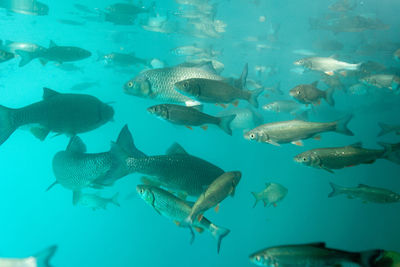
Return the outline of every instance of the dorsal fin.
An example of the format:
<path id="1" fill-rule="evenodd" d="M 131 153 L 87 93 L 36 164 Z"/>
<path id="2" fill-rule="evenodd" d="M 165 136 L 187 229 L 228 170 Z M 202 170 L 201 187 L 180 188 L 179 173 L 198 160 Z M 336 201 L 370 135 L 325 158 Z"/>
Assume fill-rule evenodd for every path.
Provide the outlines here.
<path id="1" fill-rule="evenodd" d="M 75 136 L 71 138 L 66 150 L 66 151 L 80 153 L 85 153 L 86 151 L 86 146 L 83 142 L 78 136 Z"/>
<path id="2" fill-rule="evenodd" d="M 49 48 L 56 47 L 57 46 L 55 42 L 51 40 L 50 39 Z"/>
<path id="3" fill-rule="evenodd" d="M 311 85 L 314 87 L 317 87 L 318 85 L 318 81 L 314 81 Z"/>
<path id="4" fill-rule="evenodd" d="M 268 187 L 272 184 L 269 182 L 268 182 L 264 184 L 266 185 L 264 186 Z"/>
<path id="5" fill-rule="evenodd" d="M 178 154 L 189 155 L 184 149 L 182 146 L 175 142 L 175 143 L 171 145 L 171 146 L 166 152 L 167 155 L 173 155 Z"/>
<path id="6" fill-rule="evenodd" d="M 248 63 L 246 63 L 244 67 L 241 75 L 239 79 L 235 80 L 235 84 L 234 82 L 235 87 L 242 89 L 245 89 L 246 85 L 247 78 L 248 74 Z"/>
<path id="7" fill-rule="evenodd" d="M 358 148 L 362 148 L 362 142 L 358 142 L 353 144 L 349 145 L 352 147 Z"/>
<path id="8" fill-rule="evenodd" d="M 49 88 L 45 88 L 44 86 L 43 91 L 43 99 L 48 99 L 54 96 L 60 95 L 61 94 Z"/>
<path id="9" fill-rule="evenodd" d="M 117 139 L 116 144 L 127 153 L 128 153 L 129 156 L 137 158 L 146 157 L 144 153 L 137 149 L 134 143 L 132 135 L 130 131 L 129 130 L 127 125 L 125 125 L 121 130 Z"/>
<path id="10" fill-rule="evenodd" d="M 325 242 L 314 242 L 316 243 L 312 243 L 306 244 L 309 246 L 321 248 L 326 248 Z"/>

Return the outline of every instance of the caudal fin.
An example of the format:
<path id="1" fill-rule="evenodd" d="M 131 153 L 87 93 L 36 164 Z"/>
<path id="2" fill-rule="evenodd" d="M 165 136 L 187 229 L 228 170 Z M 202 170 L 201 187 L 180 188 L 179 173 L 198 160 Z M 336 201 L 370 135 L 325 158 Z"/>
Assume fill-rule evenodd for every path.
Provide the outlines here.
<path id="1" fill-rule="evenodd" d="M 386 265 L 378 263 L 378 260 L 382 259 L 382 256 L 384 252 L 383 250 L 368 250 L 370 251 L 366 251 L 360 252 L 360 262 L 362 265 L 360 266 L 382 266 L 380 267 L 386 266 Z M 390 266 L 396 266 L 394 265 L 387 265 L 389 267 Z"/>
<path id="2" fill-rule="evenodd" d="M 249 91 L 250 95 L 249 99 L 248 100 L 249 103 L 253 106 L 257 108 L 258 108 L 259 105 L 258 100 L 259 95 L 265 90 L 262 88 L 258 88 L 260 89 L 254 89 L 256 90 Z"/>
<path id="3" fill-rule="evenodd" d="M 328 88 L 325 92 L 325 97 L 324 97 L 326 101 L 330 106 L 334 106 L 335 104 L 335 102 L 333 98 L 333 94 L 335 90 L 333 87 Z"/>
<path id="4" fill-rule="evenodd" d="M 378 125 L 380 126 L 381 130 L 378 135 L 378 137 L 382 136 L 391 132 L 394 131 L 394 127 L 393 126 L 388 124 L 382 123 L 379 122 Z"/>
<path id="5" fill-rule="evenodd" d="M 253 208 L 256 207 L 256 206 L 259 201 L 259 200 L 258 196 L 256 192 L 251 192 L 251 193 L 254 197 L 255 198 L 255 202 L 253 206 Z"/>
<path id="6" fill-rule="evenodd" d="M 0 105 L 0 145 L 4 143 L 12 133 L 16 130 L 17 126 L 14 125 L 12 118 L 13 114 L 13 110 L 9 108 Z"/>
<path id="7" fill-rule="evenodd" d="M 36 266 L 39 267 L 51 267 L 50 262 L 51 259 L 55 253 L 57 249 L 57 246 L 52 246 L 38 253 L 34 256 L 36 259 Z"/>
<path id="8" fill-rule="evenodd" d="M 210 225 L 211 229 L 211 233 L 213 236 L 217 241 L 217 252 L 219 253 L 222 240 L 222 239 L 230 233 L 230 230 L 222 227 L 217 226 L 213 224 Z"/>
<path id="9" fill-rule="evenodd" d="M 143 157 L 147 157 L 144 153 L 137 149 L 134 143 L 132 135 L 130 131 L 129 130 L 127 125 L 125 125 L 121 130 L 117 139 L 116 143 L 119 147 L 119 148 L 124 150 L 129 156 L 137 158 Z"/>
<path id="10" fill-rule="evenodd" d="M 352 118 L 353 116 L 354 115 L 350 115 L 346 117 L 337 121 L 336 123 L 336 127 L 335 131 L 339 133 L 341 133 L 345 135 L 354 136 L 354 133 L 348 128 L 348 124 Z"/>
<path id="11" fill-rule="evenodd" d="M 395 144 L 391 144 L 382 142 L 379 142 L 378 144 L 383 147 L 385 151 L 383 155 L 382 154 L 382 158 L 386 159 L 394 163 L 399 164 L 400 164 L 400 143 Z"/>
<path id="12" fill-rule="evenodd" d="M 329 183 L 332 189 L 332 191 L 328 196 L 329 198 L 334 197 L 340 194 L 341 194 L 341 187 L 331 182 Z"/>
<path id="13" fill-rule="evenodd" d="M 232 130 L 230 126 L 231 122 L 235 119 L 236 115 L 237 114 L 232 114 L 234 115 L 223 116 L 225 117 L 220 117 L 220 121 L 218 125 L 218 126 L 229 135 L 232 135 Z"/>
<path id="14" fill-rule="evenodd" d="M 117 206 L 120 207 L 119 200 L 118 202 L 119 195 L 118 191 L 111 199 L 111 203 L 112 203 Z"/>
<path id="15" fill-rule="evenodd" d="M 21 50 L 16 50 L 15 53 L 21 57 L 21 59 L 19 63 L 19 67 L 23 67 L 35 58 L 35 55 L 33 53 Z"/>

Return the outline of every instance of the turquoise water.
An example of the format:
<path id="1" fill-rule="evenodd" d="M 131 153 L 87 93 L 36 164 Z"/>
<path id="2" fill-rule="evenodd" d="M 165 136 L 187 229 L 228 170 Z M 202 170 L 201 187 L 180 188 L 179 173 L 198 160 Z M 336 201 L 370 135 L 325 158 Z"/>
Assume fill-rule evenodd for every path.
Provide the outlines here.
<path id="1" fill-rule="evenodd" d="M 242 130 L 235 130 L 233 136 L 229 136 L 214 126 L 205 131 L 199 128 L 192 130 L 170 124 L 149 114 L 145 109 L 157 102 L 124 94 L 122 85 L 143 70 L 143 66 L 130 67 L 123 70 L 105 66 L 104 62 L 97 61 L 97 53 L 132 52 L 144 59 L 159 59 L 171 66 L 184 62 L 184 57 L 175 56 L 169 50 L 180 45 L 209 44 L 223 52 L 217 59 L 226 65 L 222 75 L 226 77 L 238 77 L 245 63 L 249 63 L 249 78 L 262 81 L 265 87 L 272 86 L 280 81 L 285 94 L 296 85 L 320 80 L 321 75 L 316 72 L 294 73 L 293 61 L 306 56 L 293 53 L 296 49 L 308 49 L 320 56 L 336 55 L 342 60 L 352 63 L 374 61 L 389 67 L 400 67 L 393 57 L 394 50 L 400 48 L 398 13 L 400 2 L 386 0 L 358 2 L 354 13 L 376 17 L 391 27 L 386 30 L 369 30 L 359 33 L 334 33 L 322 30 L 310 30 L 309 18 L 323 16 L 328 13 L 328 1 L 295 1 L 260 0 L 258 4 L 252 1 L 216 1 L 217 7 L 216 19 L 223 21 L 228 25 L 218 38 L 202 38 L 180 33 L 161 33 L 142 30 L 137 21 L 134 25 L 114 25 L 95 13 L 94 20 L 85 19 L 73 6 L 77 3 L 103 10 L 115 1 L 44 1 L 49 7 L 49 16 L 22 15 L 0 10 L 0 31 L 2 40 L 34 43 L 47 47 L 51 39 L 59 45 L 77 46 L 92 51 L 92 57 L 74 63 L 80 70 L 65 71 L 52 61 L 43 67 L 37 59 L 22 68 L 18 67 L 19 58 L 0 64 L 0 104 L 9 107 L 21 107 L 41 100 L 44 86 L 65 93 L 83 93 L 93 95 L 115 108 L 114 122 L 108 123 L 98 129 L 80 135 L 91 153 L 107 151 L 123 126 L 128 123 L 137 147 L 148 155 L 162 155 L 174 141 L 179 143 L 191 154 L 211 162 L 226 171 L 241 170 L 242 177 L 234 198 L 228 198 L 221 203 L 219 213 L 209 210 L 205 215 L 212 221 L 232 231 L 222 242 L 221 253 L 217 254 L 215 240 L 207 233 L 197 234 L 195 242 L 191 246 L 189 230 L 176 227 L 171 221 L 159 215 L 136 194 L 136 186 L 140 181 L 141 174 L 130 174 L 102 192 L 107 198 L 119 191 L 121 208 L 111 205 L 105 210 L 92 211 L 90 208 L 72 205 L 72 192 L 58 185 L 46 193 L 46 188 L 55 181 L 52 169 L 52 159 L 55 153 L 66 148 L 69 140 L 66 136 L 49 137 L 43 142 L 33 137 L 26 128 L 17 130 L 0 148 L 1 176 L 0 257 L 25 257 L 53 244 L 59 245 L 52 262 L 54 267 L 83 266 L 149 266 L 253 266 L 248 259 L 248 255 L 263 248 L 275 245 L 324 241 L 331 247 L 354 251 L 379 248 L 387 250 L 400 251 L 399 204 L 366 204 L 343 196 L 328 198 L 331 182 L 346 186 L 355 186 L 361 183 L 384 188 L 400 193 L 399 165 L 381 159 L 372 164 L 337 170 L 334 175 L 321 170 L 301 166 L 293 161 L 294 156 L 308 149 L 352 144 L 361 141 L 366 148 L 378 148 L 377 141 L 396 143 L 400 139 L 393 134 L 378 138 L 378 122 L 399 124 L 400 97 L 390 92 L 371 93 L 364 95 L 352 95 L 339 91 L 335 92 L 335 109 L 323 102 L 309 118 L 314 121 L 331 121 L 348 114 L 355 115 L 349 126 L 356 135 L 352 137 L 331 133 L 323 134 L 321 140 L 306 139 L 304 148 L 288 144 L 278 147 L 268 144 L 254 143 L 244 139 Z M 250 192 L 263 190 L 266 182 L 277 182 L 288 188 L 288 196 L 275 207 L 265 207 L 260 203 L 253 209 L 254 199 Z M 172 14 L 182 6 L 171 0 L 156 1 L 156 12 L 184 25 L 185 21 Z M 337 51 L 323 51 L 312 44 L 325 38 L 340 41 L 345 47 Z M 268 31 L 271 24 L 280 26 L 277 41 L 252 40 Z M 269 113 L 259 108 L 265 122 L 288 120 L 293 116 Z M 83 81 L 97 82 L 97 85 L 81 92 L 71 91 L 71 87 Z M 257 76 L 254 67 L 260 64 L 276 71 Z M 204 111 L 216 115 L 222 108 L 207 104 Z M 84 25 L 60 24 L 59 19 L 82 21 Z M 259 96 L 260 106 L 277 99 Z M 361 50 L 367 44 L 373 47 L 371 52 Z M 256 49 L 258 43 L 270 48 Z M 266 22 L 259 22 L 259 16 L 265 16 Z M 321 82 L 319 88 L 326 90 L 327 86 Z M 243 101 L 240 107 L 248 107 Z M 143 5 L 151 6 L 149 0 Z"/>

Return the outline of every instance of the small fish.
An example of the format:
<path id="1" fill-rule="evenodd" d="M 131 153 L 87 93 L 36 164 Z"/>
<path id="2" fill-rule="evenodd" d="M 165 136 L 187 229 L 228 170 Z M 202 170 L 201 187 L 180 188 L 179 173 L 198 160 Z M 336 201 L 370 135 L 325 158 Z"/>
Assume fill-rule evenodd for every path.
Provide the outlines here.
<path id="1" fill-rule="evenodd" d="M 279 202 L 285 198 L 288 192 L 288 189 L 281 185 L 276 183 L 266 183 L 266 188 L 262 191 L 257 193 L 255 192 L 251 192 L 255 199 L 255 204 L 254 202 L 253 208 L 256 207 L 256 206 L 259 201 L 263 201 L 265 207 L 271 204 L 271 205 L 276 206 L 278 202 Z"/>
<path id="2" fill-rule="evenodd" d="M 393 162 L 393 163 L 400 164 L 400 153 L 398 153 L 400 149 L 400 144 L 394 144 L 378 143 L 385 148 L 381 150 L 363 148 L 361 143 L 355 143 L 355 144 L 343 147 L 320 148 L 307 151 L 300 154 L 294 157 L 294 161 L 303 165 L 319 169 L 325 170 L 331 173 L 334 173 L 332 169 L 343 169 L 341 168 L 356 166 L 360 164 L 372 164 L 378 159 L 386 159 Z"/>
<path id="3" fill-rule="evenodd" d="M 201 54 L 209 55 L 210 56 L 214 56 L 218 55 L 218 52 L 217 51 L 213 51 L 212 48 L 207 49 L 205 48 L 198 47 L 194 45 L 190 46 L 182 46 L 176 47 L 172 49 L 171 50 L 172 53 L 179 56 L 191 56 Z"/>
<path id="4" fill-rule="evenodd" d="M 86 194 L 79 191 L 74 191 L 73 196 L 73 205 L 79 205 L 84 206 L 90 208 L 94 211 L 98 209 L 102 209 L 106 210 L 108 204 L 114 204 L 114 205 L 119 207 L 120 205 L 118 201 L 119 193 L 116 193 L 113 197 L 109 198 L 106 198 L 102 197 L 98 194 Z"/>
<path id="5" fill-rule="evenodd" d="M 381 130 L 378 135 L 378 137 L 385 135 L 391 132 L 395 132 L 398 135 L 400 135 L 400 125 L 392 125 L 384 123 L 378 123 L 381 129 Z"/>
<path id="6" fill-rule="evenodd" d="M 307 57 L 309 58 L 305 58 L 295 61 L 294 63 L 295 65 L 302 66 L 308 69 L 323 72 L 328 75 L 334 75 L 336 72 L 350 70 L 357 70 L 361 65 L 361 63 L 356 64 L 352 64 L 334 59 L 333 57 Z"/>
<path id="7" fill-rule="evenodd" d="M 105 54 L 99 54 L 97 61 L 98 60 L 102 60 L 106 62 L 106 64 L 115 65 L 113 66 L 128 67 L 138 65 L 142 65 L 146 66 L 149 64 L 147 60 L 140 58 L 136 57 L 134 53 L 125 53 L 111 52 L 113 53 Z"/>
<path id="8" fill-rule="evenodd" d="M 81 91 L 86 90 L 90 88 L 95 86 L 99 86 L 99 83 L 97 82 L 84 82 L 76 84 L 70 88 L 70 90 L 75 91 Z"/>
<path id="9" fill-rule="evenodd" d="M 87 23 L 83 22 L 67 19 L 58 19 L 57 21 L 62 24 L 76 26 L 82 26 L 86 24 Z"/>
<path id="10" fill-rule="evenodd" d="M 192 225 L 185 224 L 184 221 L 190 213 L 192 208 L 191 204 L 160 188 L 147 185 L 137 185 L 137 191 L 140 197 L 148 204 L 154 208 L 157 213 L 175 222 L 178 226 L 187 227 L 190 229 L 192 235 L 191 244 L 194 240 L 194 234 L 192 227 L 201 232 L 204 230 L 208 231 L 217 241 L 217 251 L 219 254 L 222 239 L 229 234 L 230 230 L 217 226 L 204 217 L 199 220 L 194 221 Z"/>
<path id="11" fill-rule="evenodd" d="M 301 112 L 308 110 L 310 110 L 311 109 L 302 104 L 300 104 L 292 100 L 279 100 L 268 104 L 265 104 L 262 108 L 265 110 L 277 113 L 289 113 L 287 114 L 295 115 Z"/>
<path id="12" fill-rule="evenodd" d="M 352 266 L 375 267 L 380 266 L 373 264 L 382 257 L 383 251 L 381 250 L 375 250 L 360 252 L 349 252 L 335 249 L 327 248 L 324 243 L 311 243 L 309 244 L 286 245 L 267 248 L 257 252 L 249 256 L 251 262 L 259 266 L 266 266 L 270 267 L 274 266 L 285 267 L 290 266 L 295 267 L 306 266 L 311 267 L 334 266 Z"/>
<path id="13" fill-rule="evenodd" d="M 223 174 L 212 182 L 209 186 L 200 196 L 196 201 L 192 208 L 190 213 L 185 220 L 188 224 L 192 224 L 196 220 L 201 220 L 202 214 L 209 209 L 217 205 L 230 195 L 233 197 L 235 193 L 236 188 L 241 179 L 242 174 L 238 171 L 231 172 L 227 172 Z"/>
<path id="14" fill-rule="evenodd" d="M 345 187 L 339 186 L 331 182 L 330 184 L 332 188 L 332 192 L 327 197 L 334 197 L 342 194 L 347 195 L 348 199 L 356 198 L 360 199 L 365 203 L 369 202 L 376 203 L 382 203 L 380 204 L 400 202 L 400 195 L 392 191 L 386 189 L 368 186 L 369 185 L 360 184 L 356 187 Z"/>
<path id="15" fill-rule="evenodd" d="M 329 105 L 334 106 L 335 103 L 333 97 L 334 88 L 331 87 L 325 91 L 320 90 L 316 86 L 318 85 L 318 81 L 315 82 L 311 84 L 302 84 L 297 86 L 290 90 L 290 95 L 300 102 L 304 104 L 309 104 L 318 105 L 320 102 L 322 97 L 325 100 Z"/>
<path id="16" fill-rule="evenodd" d="M 262 142 L 272 144 L 278 146 L 281 144 L 290 143 L 297 145 L 302 146 L 302 140 L 314 137 L 314 138 L 318 138 L 318 134 L 331 131 L 351 136 L 355 135 L 347 128 L 347 124 L 351 121 L 352 116 L 348 116 L 340 120 L 324 123 L 312 122 L 308 122 L 300 120 L 293 120 L 280 122 L 268 123 L 255 128 L 244 134 L 244 138 L 248 140 L 254 140 L 258 142 Z"/>
<path id="17" fill-rule="evenodd" d="M 309 57 L 317 55 L 316 54 L 316 53 L 310 50 L 306 49 L 294 49 L 296 50 L 292 50 L 292 53 L 304 56 L 309 56 Z"/>
<path id="18" fill-rule="evenodd" d="M 67 94 L 59 93 L 51 89 L 43 88 L 43 100 L 19 109 L 11 109 L 0 105 L 0 145 L 5 142 L 12 133 L 18 128 L 24 125 L 35 124 L 39 124 L 39 127 L 35 127 L 31 128 L 31 132 L 40 140 L 44 140 L 51 131 L 60 134 L 66 134 L 72 136 L 81 133 L 93 130 L 112 120 L 114 115 L 114 109 L 110 106 L 102 102 L 94 96 L 83 94 Z"/>
<path id="19" fill-rule="evenodd" d="M 2 63 L 10 60 L 14 58 L 14 54 L 6 51 L 0 48 L 0 63 Z"/>
<path id="20" fill-rule="evenodd" d="M 50 265 L 50 261 L 54 255 L 57 249 L 57 246 L 52 246 L 32 256 L 25 258 L 0 258 L 0 266 L 5 267 L 51 267 Z"/>
<path id="21" fill-rule="evenodd" d="M 361 82 L 369 86 L 374 86 L 378 88 L 386 88 L 392 90 L 398 90 L 400 87 L 400 77 L 396 75 L 388 74 L 374 74 L 376 75 L 372 75 L 364 77 L 360 79 Z"/>
<path id="22" fill-rule="evenodd" d="M 155 115 L 160 117 L 174 124 L 183 125 L 187 127 L 194 126 L 201 126 L 205 131 L 208 127 L 204 124 L 214 124 L 221 128 L 225 132 L 229 135 L 232 135 L 232 131 L 230 127 L 230 124 L 234 118 L 235 119 L 236 115 L 232 115 L 221 117 L 215 117 L 204 113 L 200 111 L 195 107 L 190 107 L 172 104 L 162 104 L 160 105 L 152 106 L 147 109 L 148 112 Z"/>

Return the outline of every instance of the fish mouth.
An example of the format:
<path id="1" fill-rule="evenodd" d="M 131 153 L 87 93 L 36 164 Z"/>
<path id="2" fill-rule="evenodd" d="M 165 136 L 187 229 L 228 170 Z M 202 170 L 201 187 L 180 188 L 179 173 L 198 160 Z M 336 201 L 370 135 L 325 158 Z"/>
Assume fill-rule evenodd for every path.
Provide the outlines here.
<path id="1" fill-rule="evenodd" d="M 295 91 L 290 91 L 289 94 L 290 96 L 294 97 L 296 95 Z"/>
<path id="2" fill-rule="evenodd" d="M 301 64 L 301 62 L 299 61 L 294 61 L 293 64 L 297 66 L 300 66 Z"/>

